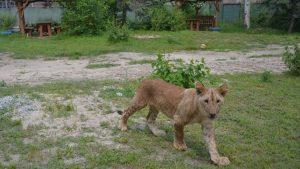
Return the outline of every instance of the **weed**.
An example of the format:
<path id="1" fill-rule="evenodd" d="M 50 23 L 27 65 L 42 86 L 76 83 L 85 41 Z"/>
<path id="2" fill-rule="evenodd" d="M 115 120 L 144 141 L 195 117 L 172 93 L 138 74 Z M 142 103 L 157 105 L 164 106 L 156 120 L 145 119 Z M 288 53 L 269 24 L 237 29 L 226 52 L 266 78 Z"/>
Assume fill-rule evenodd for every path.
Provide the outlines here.
<path id="1" fill-rule="evenodd" d="M 192 87 L 194 87 L 196 81 L 201 81 L 209 75 L 210 70 L 206 67 L 204 63 L 204 58 L 200 61 L 195 60 L 197 61 L 192 60 L 187 64 L 181 59 L 175 60 L 173 63 L 169 60 L 165 59 L 164 55 L 158 55 L 156 60 L 152 63 L 152 66 L 154 70 L 152 74 L 152 76 L 161 78 L 168 82 L 187 88 Z"/>
<path id="2" fill-rule="evenodd" d="M 91 69 L 105 68 L 119 66 L 119 64 L 107 63 L 97 64 L 99 63 L 90 63 L 90 64 L 86 66 L 86 68 Z"/>
<path id="3" fill-rule="evenodd" d="M 300 74 L 300 50 L 298 46 L 296 45 L 294 45 L 294 48 L 292 53 L 286 46 L 286 51 L 283 56 L 283 60 L 285 64 L 286 64 L 289 69 L 291 73 L 299 76 Z"/>
<path id="4" fill-rule="evenodd" d="M 100 126 L 103 128 L 109 128 L 109 126 L 110 126 L 108 122 L 102 121 L 101 123 L 100 121 Z"/>
<path id="5" fill-rule="evenodd" d="M 216 61 L 226 61 L 227 59 L 222 58 L 220 59 L 216 59 Z"/>
<path id="6" fill-rule="evenodd" d="M 271 72 L 269 71 L 264 71 L 261 75 L 261 81 L 264 82 L 271 82 Z"/>
<path id="7" fill-rule="evenodd" d="M 114 138 L 114 141 L 120 143 L 124 144 L 128 143 L 128 139 L 125 137 L 117 137 L 119 138 Z"/>
<path id="8" fill-rule="evenodd" d="M 7 85 L 4 80 L 1 80 L 0 83 L 0 87 L 6 87 Z"/>
<path id="9" fill-rule="evenodd" d="M 131 60 L 129 63 L 129 65 L 143 64 L 152 64 L 153 62 L 153 60 L 144 59 L 142 60 Z"/>
<path id="10" fill-rule="evenodd" d="M 275 57 L 279 57 L 279 55 L 263 54 L 265 55 L 255 55 L 248 57 L 251 58 L 264 58 Z"/>
<path id="11" fill-rule="evenodd" d="M 75 110 L 73 103 L 69 102 L 65 104 L 60 103 L 57 101 L 53 101 L 51 102 L 51 101 L 49 102 L 44 104 L 44 107 L 46 111 L 51 113 L 52 117 L 57 118 L 63 117 L 67 117 L 71 115 Z"/>

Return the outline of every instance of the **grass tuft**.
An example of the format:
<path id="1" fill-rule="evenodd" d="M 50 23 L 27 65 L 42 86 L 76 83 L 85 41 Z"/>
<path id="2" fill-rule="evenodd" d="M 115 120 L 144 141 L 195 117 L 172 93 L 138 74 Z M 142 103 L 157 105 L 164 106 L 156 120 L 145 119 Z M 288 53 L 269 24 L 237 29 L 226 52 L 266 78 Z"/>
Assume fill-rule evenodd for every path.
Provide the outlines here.
<path id="1" fill-rule="evenodd" d="M 153 60 L 145 59 L 141 60 L 131 60 L 129 63 L 129 65 L 143 64 L 149 64 L 153 63 Z"/>
<path id="2" fill-rule="evenodd" d="M 119 64 L 105 63 L 97 64 L 99 63 L 92 63 L 88 65 L 87 64 L 86 68 L 91 69 L 105 68 L 119 66 Z"/>

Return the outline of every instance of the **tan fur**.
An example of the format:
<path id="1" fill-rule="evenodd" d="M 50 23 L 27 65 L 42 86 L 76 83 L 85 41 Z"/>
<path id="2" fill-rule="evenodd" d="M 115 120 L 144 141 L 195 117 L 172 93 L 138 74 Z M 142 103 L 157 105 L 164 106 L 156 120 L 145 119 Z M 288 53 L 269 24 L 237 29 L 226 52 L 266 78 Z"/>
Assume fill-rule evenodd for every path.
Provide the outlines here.
<path id="1" fill-rule="evenodd" d="M 159 79 L 154 79 L 152 80 L 143 80 L 139 88 L 138 88 L 131 104 L 127 109 L 123 111 L 119 126 L 122 131 L 127 131 L 127 121 L 130 116 L 137 111 L 149 105 L 149 113 L 147 117 L 147 121 L 150 129 L 155 135 L 161 135 L 157 128 L 155 128 L 154 123 L 159 112 L 161 112 L 170 118 L 174 119 L 174 142 L 173 144 L 176 149 L 183 150 L 188 149 L 184 141 L 184 126 L 191 123 L 200 123 L 202 126 L 204 138 L 207 144 L 211 159 L 216 165 L 227 165 L 230 163 L 228 157 L 220 157 L 217 150 L 215 140 L 214 129 L 212 121 L 218 114 L 221 105 L 228 89 L 226 84 L 224 84 L 218 88 L 207 88 L 202 84 L 198 82 L 194 88 L 186 89 L 173 85 Z"/>

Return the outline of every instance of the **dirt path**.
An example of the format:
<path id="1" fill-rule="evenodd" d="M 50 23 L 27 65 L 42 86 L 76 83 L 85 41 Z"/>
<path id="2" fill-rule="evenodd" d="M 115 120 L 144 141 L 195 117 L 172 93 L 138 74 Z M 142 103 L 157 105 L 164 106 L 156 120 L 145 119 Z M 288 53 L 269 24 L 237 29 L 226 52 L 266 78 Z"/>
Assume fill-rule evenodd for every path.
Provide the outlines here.
<path id="1" fill-rule="evenodd" d="M 8 84 L 21 83 L 37 84 L 42 83 L 59 80 L 63 80 L 106 79 L 116 79 L 133 78 L 148 75 L 152 70 L 150 64 L 129 64 L 130 61 L 141 60 L 151 60 L 155 59 L 155 55 L 150 55 L 139 53 L 120 52 L 122 53 L 115 53 L 102 55 L 86 59 L 74 60 L 63 59 L 55 60 L 45 60 L 41 59 L 35 60 L 15 60 L 10 58 L 8 54 L 0 53 L 0 80 Z M 276 45 L 270 45 L 263 49 L 258 49 L 246 52 L 228 51 L 230 52 L 200 51 L 188 51 L 176 52 L 166 55 L 171 59 L 176 59 L 181 58 L 187 61 L 191 59 L 199 59 L 204 58 L 206 62 L 207 66 L 211 68 L 212 73 L 217 74 L 243 72 L 261 72 L 265 70 L 271 71 L 275 73 L 280 73 L 286 69 L 281 59 L 281 56 L 284 51 L 284 47 Z M 85 67 L 91 63 L 108 63 L 118 65 L 113 67 L 90 69 Z"/>

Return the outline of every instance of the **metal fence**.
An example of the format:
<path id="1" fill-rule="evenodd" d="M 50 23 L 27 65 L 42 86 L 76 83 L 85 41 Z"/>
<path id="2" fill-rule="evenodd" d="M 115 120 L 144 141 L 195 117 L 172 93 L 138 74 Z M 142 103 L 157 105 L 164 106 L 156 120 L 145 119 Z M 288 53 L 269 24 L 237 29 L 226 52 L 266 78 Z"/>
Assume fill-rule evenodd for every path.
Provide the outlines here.
<path id="1" fill-rule="evenodd" d="M 10 8 L 15 7 L 15 2 L 12 0 L 0 0 L 0 8 Z"/>

